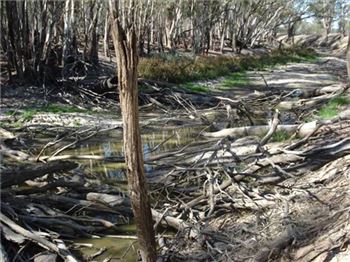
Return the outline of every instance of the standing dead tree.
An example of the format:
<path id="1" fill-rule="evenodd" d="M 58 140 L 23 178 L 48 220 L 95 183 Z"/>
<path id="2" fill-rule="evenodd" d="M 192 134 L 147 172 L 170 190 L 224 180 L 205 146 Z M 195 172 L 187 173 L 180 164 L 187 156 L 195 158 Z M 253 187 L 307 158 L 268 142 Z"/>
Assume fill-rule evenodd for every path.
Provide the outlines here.
<path id="1" fill-rule="evenodd" d="M 112 20 L 112 35 L 116 53 L 118 66 L 117 70 L 119 94 L 121 108 L 123 121 L 123 134 L 125 158 L 127 169 L 129 191 L 132 203 L 132 206 L 137 227 L 142 259 L 144 261 L 156 261 L 156 248 L 152 217 L 149 198 L 144 170 L 144 164 L 139 124 L 137 74 L 138 57 L 137 42 L 137 29 L 135 25 L 136 12 L 139 11 L 134 0 L 126 1 L 121 1 L 120 5 L 112 0 L 109 0 L 110 9 L 110 13 Z M 123 14 L 120 16 L 120 10 Z"/>

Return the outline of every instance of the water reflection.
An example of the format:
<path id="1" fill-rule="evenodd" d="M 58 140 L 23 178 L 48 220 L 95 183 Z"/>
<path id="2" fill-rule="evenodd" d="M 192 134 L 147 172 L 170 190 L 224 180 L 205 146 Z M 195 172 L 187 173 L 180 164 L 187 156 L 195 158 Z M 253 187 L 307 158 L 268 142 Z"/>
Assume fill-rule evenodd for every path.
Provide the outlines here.
<path id="1" fill-rule="evenodd" d="M 108 259 L 112 259 L 109 261 L 114 261 L 133 262 L 137 261 L 137 251 L 138 245 L 136 240 L 125 239 L 104 237 L 99 239 L 80 239 L 75 242 L 79 243 L 83 243 L 92 244 L 94 248 L 81 248 L 80 251 L 87 257 L 93 254 L 98 250 L 103 248 L 107 248 L 107 251 L 102 254 L 96 261 L 103 261 Z"/>
<path id="2" fill-rule="evenodd" d="M 177 128 L 173 130 L 163 130 L 146 132 L 142 135 L 144 158 L 146 159 L 150 156 L 177 149 L 184 145 L 194 141 L 200 129 L 199 127 L 184 128 Z M 119 157 L 123 157 L 124 153 L 122 139 L 122 134 L 114 131 L 109 134 L 92 139 L 83 143 L 69 153 L 71 154 L 84 155 L 100 155 L 106 158 Z M 95 161 L 92 160 L 88 161 L 81 161 L 85 167 L 85 171 L 96 177 L 105 180 L 126 181 L 125 164 L 107 161 Z M 149 174 L 153 171 L 153 165 L 145 165 L 145 172 Z"/>

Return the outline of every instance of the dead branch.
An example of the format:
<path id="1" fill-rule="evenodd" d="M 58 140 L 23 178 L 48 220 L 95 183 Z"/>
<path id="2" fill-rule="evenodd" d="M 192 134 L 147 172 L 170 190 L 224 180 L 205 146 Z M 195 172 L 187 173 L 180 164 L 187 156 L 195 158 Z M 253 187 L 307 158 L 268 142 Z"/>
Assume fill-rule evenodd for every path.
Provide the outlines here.
<path id="1" fill-rule="evenodd" d="M 66 261 L 71 262 L 76 262 L 79 261 L 75 259 L 70 252 L 66 249 L 59 248 L 59 247 L 46 239 L 37 235 L 30 231 L 29 231 L 15 223 L 6 216 L 4 214 L 0 213 L 0 220 L 10 228 L 17 233 L 22 235 L 31 241 L 37 243 L 46 249 L 52 251 L 56 253 Z"/>
<path id="2" fill-rule="evenodd" d="M 5 188 L 9 187 L 13 185 L 19 185 L 27 180 L 31 180 L 49 173 L 64 172 L 71 170 L 78 166 L 75 162 L 61 161 L 56 162 L 52 162 L 45 164 L 40 163 L 33 165 L 23 165 L 15 169 L 5 170 L 1 172 L 1 188 Z"/>

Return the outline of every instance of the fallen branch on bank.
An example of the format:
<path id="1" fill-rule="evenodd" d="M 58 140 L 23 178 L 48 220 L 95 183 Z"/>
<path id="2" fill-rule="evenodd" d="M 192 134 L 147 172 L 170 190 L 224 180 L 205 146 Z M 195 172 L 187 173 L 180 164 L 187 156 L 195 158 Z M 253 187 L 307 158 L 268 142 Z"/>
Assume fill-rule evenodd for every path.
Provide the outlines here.
<path id="1" fill-rule="evenodd" d="M 270 129 L 270 125 L 260 125 L 256 126 L 250 126 L 231 128 L 225 129 L 215 132 L 203 132 L 202 135 L 208 137 L 214 137 L 216 138 L 228 136 L 238 137 L 249 136 L 258 136 L 262 134 L 267 133 Z M 275 131 L 282 131 L 291 134 L 295 133 L 299 136 L 302 137 L 306 136 L 311 133 L 315 128 L 318 122 L 314 121 L 312 122 L 306 123 L 299 125 L 294 124 L 290 125 L 278 125 Z"/>
<path id="2" fill-rule="evenodd" d="M 326 125 L 333 124 L 337 122 L 346 120 L 350 120 L 350 110 L 345 110 L 347 111 L 340 112 L 339 115 L 329 120 L 316 120 L 311 122 L 303 123 L 299 125 L 294 124 L 286 125 L 278 125 L 275 131 L 282 131 L 287 133 L 291 135 L 294 133 L 300 137 L 306 137 L 313 133 L 322 125 Z M 216 138 L 228 136 L 238 137 L 249 136 L 258 136 L 262 134 L 267 133 L 270 129 L 270 125 L 259 125 L 255 126 L 248 126 L 232 128 L 224 129 L 214 132 L 202 132 L 201 135 L 208 137 L 214 137 Z"/>

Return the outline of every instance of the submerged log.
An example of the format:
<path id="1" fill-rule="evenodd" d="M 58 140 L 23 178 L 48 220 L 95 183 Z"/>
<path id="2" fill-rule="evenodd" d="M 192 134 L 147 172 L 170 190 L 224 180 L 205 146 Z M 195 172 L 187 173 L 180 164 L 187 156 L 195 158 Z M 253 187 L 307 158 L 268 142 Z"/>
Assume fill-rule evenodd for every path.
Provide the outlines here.
<path id="1" fill-rule="evenodd" d="M 46 163 L 44 164 L 40 163 L 33 165 L 23 165 L 18 167 L 14 169 L 4 170 L 2 171 L 0 176 L 1 180 L 0 184 L 1 188 L 5 188 L 9 187 L 13 185 L 17 185 L 21 184 L 27 180 L 31 180 L 45 175 L 46 174 L 58 172 L 65 172 L 75 168 L 79 165 L 75 162 L 63 161 L 57 161 L 55 162 Z"/>

